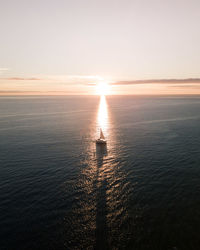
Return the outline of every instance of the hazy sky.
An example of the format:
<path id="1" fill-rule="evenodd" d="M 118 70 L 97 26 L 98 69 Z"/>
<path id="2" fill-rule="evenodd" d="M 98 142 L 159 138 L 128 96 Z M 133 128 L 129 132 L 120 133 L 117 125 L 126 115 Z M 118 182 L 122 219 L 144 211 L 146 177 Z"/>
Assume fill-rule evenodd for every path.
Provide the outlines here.
<path id="1" fill-rule="evenodd" d="M 0 43 L 0 91 L 3 93 L 7 91 L 66 91 L 66 93 L 93 93 L 93 87 L 89 84 L 104 79 L 109 82 L 146 79 L 175 79 L 200 78 L 200 0 L 194 0 L 105 0 L 69 0 L 5 0 L 0 0 L 0 28 L 1 32 Z M 184 92 L 191 93 L 200 91 L 198 83 L 184 84 L 177 83 L 173 86 L 167 83 L 159 84 L 141 84 L 140 86 L 133 84 L 112 85 L 113 93 L 124 93 L 132 91 L 134 93 Z"/>

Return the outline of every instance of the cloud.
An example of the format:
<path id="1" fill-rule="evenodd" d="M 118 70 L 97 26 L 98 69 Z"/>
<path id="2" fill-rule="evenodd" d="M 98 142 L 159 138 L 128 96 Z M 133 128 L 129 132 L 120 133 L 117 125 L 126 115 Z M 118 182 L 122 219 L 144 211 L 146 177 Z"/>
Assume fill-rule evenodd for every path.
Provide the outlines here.
<path id="1" fill-rule="evenodd" d="M 90 86 L 94 86 L 100 82 L 104 82 L 104 81 L 108 82 L 109 85 L 116 86 L 134 85 L 151 84 L 163 84 L 168 85 L 168 84 L 174 87 L 178 86 L 182 87 L 182 88 L 191 86 L 191 88 L 193 87 L 197 87 L 200 83 L 200 78 L 196 78 L 176 79 L 144 79 L 132 80 L 110 81 L 106 81 L 106 78 L 105 80 L 101 77 L 97 75 L 46 75 L 48 76 L 43 75 L 42 77 L 19 77 L 15 76 L 11 77 L 0 77 L 1 82 L 2 81 L 14 81 L 12 82 L 19 81 L 32 81 L 34 82 L 41 81 L 44 83 L 62 85 L 77 85 Z"/>
<path id="2" fill-rule="evenodd" d="M 0 75 L 2 75 L 7 71 L 10 69 L 6 68 L 0 67 Z"/>
<path id="3" fill-rule="evenodd" d="M 13 89 L 15 90 L 0 90 L 0 96 L 14 95 L 18 96 L 23 95 L 61 95 L 59 96 L 66 95 L 80 95 L 84 94 L 88 95 L 88 93 L 84 93 L 80 92 L 77 93 L 76 91 L 67 90 L 63 91 L 55 90 L 42 90 L 44 91 L 40 90 L 19 90 Z"/>
<path id="4" fill-rule="evenodd" d="M 33 77 L 29 78 L 15 77 L 4 78 L 6 77 L 2 78 L 4 77 L 0 78 L 2 80 L 13 80 L 20 81 L 31 80 L 35 80 L 33 81 L 37 80 L 35 81 L 41 80 L 43 79 Z"/>
<path id="5" fill-rule="evenodd" d="M 0 71 L 8 71 L 10 69 L 6 68 L 0 68 Z"/>
<path id="6" fill-rule="evenodd" d="M 77 79 L 87 79 L 98 80 L 102 80 L 104 79 L 100 76 L 96 75 L 85 75 L 87 76 L 83 75 L 71 75 L 69 76 L 68 77 L 68 78 Z"/>
<path id="7" fill-rule="evenodd" d="M 80 85 L 94 84 L 98 82 L 103 80 L 103 78 L 99 76 L 93 75 L 89 76 L 81 75 L 49 75 L 45 76 L 45 75 L 41 77 L 20 77 L 16 76 L 8 77 L 0 77 L 0 80 L 11 81 L 43 81 L 55 83 L 66 84 L 82 84 Z"/>
<path id="8" fill-rule="evenodd" d="M 192 88 L 199 89 L 200 87 L 200 85 L 198 84 L 187 84 L 183 85 L 179 84 L 181 85 L 177 85 L 167 86 L 170 88 L 171 87 L 176 88 L 180 88 L 178 89 L 183 88 Z"/>
<path id="9" fill-rule="evenodd" d="M 28 92 L 36 93 L 45 92 L 43 91 L 34 91 L 30 90 L 32 91 L 24 90 L 17 90 L 13 89 L 15 90 L 0 90 L 0 94 L 5 93 L 27 93 L 25 92 L 29 93 Z"/>
<path id="10" fill-rule="evenodd" d="M 146 84 L 178 84 L 191 83 L 195 83 L 200 84 L 200 78 L 188 78 L 186 79 L 154 79 L 140 80 L 136 80 L 122 81 L 118 81 L 110 83 L 112 85 L 129 85 Z"/>

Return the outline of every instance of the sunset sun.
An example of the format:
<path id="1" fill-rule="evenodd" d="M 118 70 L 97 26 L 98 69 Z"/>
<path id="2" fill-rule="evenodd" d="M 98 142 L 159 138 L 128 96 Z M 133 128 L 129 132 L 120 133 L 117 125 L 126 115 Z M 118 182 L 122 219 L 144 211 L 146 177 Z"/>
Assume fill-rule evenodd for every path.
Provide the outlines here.
<path id="1" fill-rule="evenodd" d="M 110 92 L 110 85 L 106 82 L 102 81 L 102 82 L 97 83 L 96 88 L 96 94 L 101 95 L 108 95 Z"/>

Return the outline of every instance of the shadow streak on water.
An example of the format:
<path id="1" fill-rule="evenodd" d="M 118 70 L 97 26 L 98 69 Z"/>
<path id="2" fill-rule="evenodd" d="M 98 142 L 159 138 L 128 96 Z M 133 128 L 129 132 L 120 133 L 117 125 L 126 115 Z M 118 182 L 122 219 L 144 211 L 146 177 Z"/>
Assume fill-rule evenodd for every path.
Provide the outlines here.
<path id="1" fill-rule="evenodd" d="M 95 231 L 96 243 L 93 249 L 108 249 L 107 237 L 108 231 L 107 223 L 106 219 L 107 211 L 106 198 L 107 182 L 103 167 L 104 160 L 104 156 L 107 156 L 107 146 L 105 145 L 96 145 L 96 152 L 97 168 L 96 185 L 95 189 L 97 190 L 96 203 L 96 233 Z"/>

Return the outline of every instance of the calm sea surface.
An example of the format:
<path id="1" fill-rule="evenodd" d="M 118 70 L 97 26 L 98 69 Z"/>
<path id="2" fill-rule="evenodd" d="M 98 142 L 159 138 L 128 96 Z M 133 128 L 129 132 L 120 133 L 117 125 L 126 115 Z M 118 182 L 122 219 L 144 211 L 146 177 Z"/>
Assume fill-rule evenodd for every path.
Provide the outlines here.
<path id="1" fill-rule="evenodd" d="M 0 249 L 28 249 L 46 249 L 50 250 L 61 249 L 120 249 L 183 250 L 200 249 L 200 97 L 119 97 L 82 97 L 67 96 L 63 97 L 0 97 Z M 99 135 L 101 127 L 107 140 L 107 147 L 96 147 L 94 141 Z"/>

